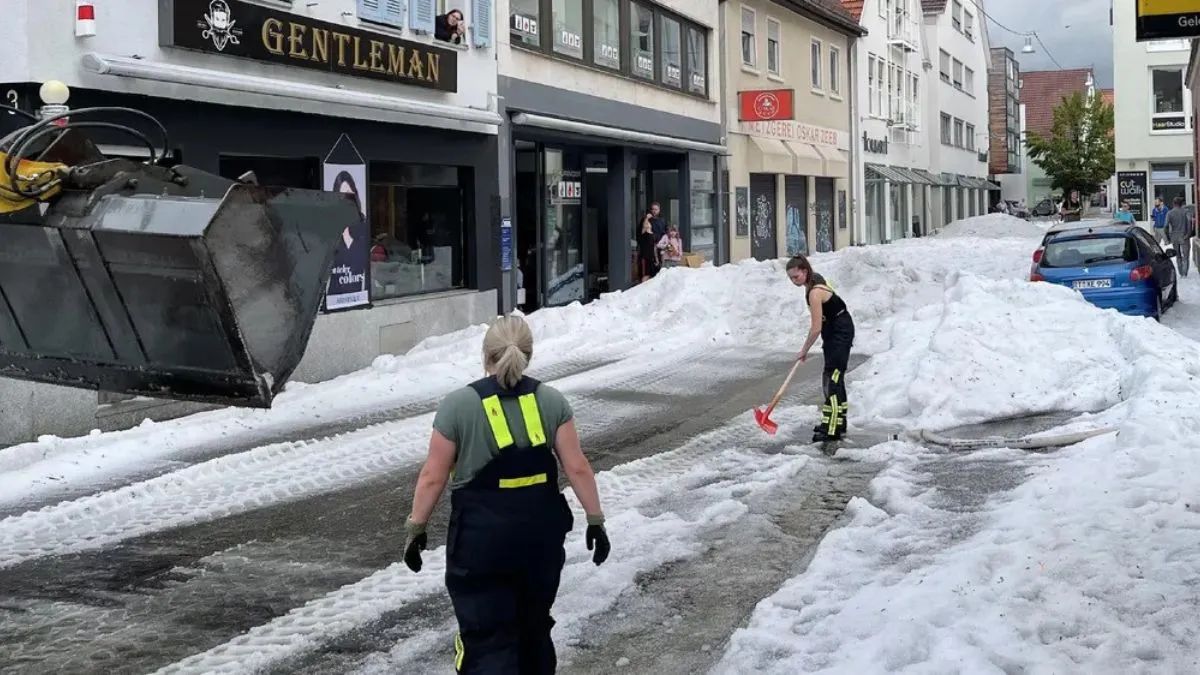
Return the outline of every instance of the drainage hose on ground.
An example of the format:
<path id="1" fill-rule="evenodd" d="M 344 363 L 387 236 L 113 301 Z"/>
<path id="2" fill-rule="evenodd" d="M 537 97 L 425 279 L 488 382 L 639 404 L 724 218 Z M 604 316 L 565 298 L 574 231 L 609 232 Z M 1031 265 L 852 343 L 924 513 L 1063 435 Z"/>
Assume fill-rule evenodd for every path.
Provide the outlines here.
<path id="1" fill-rule="evenodd" d="M 912 435 L 927 443 L 955 450 L 973 450 L 993 448 L 1006 448 L 1022 450 L 1029 450 L 1065 447 L 1099 436 L 1116 432 L 1113 428 L 1101 428 L 1052 436 L 1009 438 L 996 437 L 976 439 L 951 438 L 933 431 L 924 430 L 916 431 Z"/>

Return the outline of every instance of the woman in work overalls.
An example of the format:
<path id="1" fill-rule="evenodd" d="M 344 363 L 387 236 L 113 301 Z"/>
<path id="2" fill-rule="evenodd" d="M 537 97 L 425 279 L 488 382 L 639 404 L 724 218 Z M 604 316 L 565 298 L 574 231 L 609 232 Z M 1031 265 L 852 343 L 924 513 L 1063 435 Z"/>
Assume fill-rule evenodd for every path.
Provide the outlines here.
<path id="1" fill-rule="evenodd" d="M 804 255 L 796 255 L 788 261 L 786 268 L 789 277 L 795 285 L 804 287 L 811 318 L 810 330 L 798 358 L 804 362 L 818 335 L 822 338 L 824 355 L 823 388 L 825 400 L 822 410 L 822 421 L 814 429 L 813 443 L 841 439 L 846 433 L 848 408 L 845 380 L 855 329 L 853 320 L 843 299 L 832 290 L 821 275 L 815 273 Z"/>
<path id="2" fill-rule="evenodd" d="M 482 344 L 486 377 L 448 395 L 437 408 L 427 460 L 419 476 L 406 529 L 405 563 L 414 571 L 421 570 L 421 552 L 426 546 L 426 522 L 449 480 L 451 491 L 451 511 L 446 548 L 446 583 L 460 629 L 455 641 L 457 673 L 517 674 L 554 673 L 557 663 L 551 632 L 554 621 L 549 613 L 556 597 L 565 558 L 564 543 L 574 518 L 558 485 L 559 461 L 587 516 L 586 544 L 597 566 L 606 560 L 610 549 L 593 471 L 581 448 L 570 405 L 560 392 L 523 374 L 532 356 L 533 335 L 523 318 L 512 316 L 499 319 L 488 331 Z"/>

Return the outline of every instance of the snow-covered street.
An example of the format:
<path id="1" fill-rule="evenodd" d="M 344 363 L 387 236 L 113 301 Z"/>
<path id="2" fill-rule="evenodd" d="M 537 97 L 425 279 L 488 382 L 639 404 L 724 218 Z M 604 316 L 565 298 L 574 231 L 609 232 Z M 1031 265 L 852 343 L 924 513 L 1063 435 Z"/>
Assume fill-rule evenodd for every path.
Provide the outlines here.
<path id="1" fill-rule="evenodd" d="M 650 283 L 593 303 L 535 312 L 533 376 L 548 380 L 570 398 L 599 486 L 614 551 L 598 568 L 583 545 L 583 511 L 568 488 L 576 518 L 554 615 L 561 673 L 1200 672 L 1200 276 L 1180 280 L 1180 301 L 1158 322 L 1097 309 L 1068 288 L 1026 281 L 1041 227 L 997 214 L 954 224 L 937 236 L 812 256 L 813 265 L 845 298 L 858 327 L 849 381 L 851 441 L 830 457 L 808 442 L 819 405 L 821 359 L 802 366 L 775 416 L 781 432 L 769 437 L 756 426 L 750 409 L 768 401 L 788 370 L 808 325 L 802 290 L 788 282 L 782 261 L 668 270 Z M 404 356 L 382 357 L 365 370 L 318 385 L 290 385 L 271 410 L 223 410 L 76 439 L 49 438 L 0 451 L 0 672 L 225 673 L 452 673 L 455 625 L 444 585 L 445 500 L 434 514 L 423 572 L 414 575 L 400 561 L 406 515 L 437 402 L 448 392 L 479 376 L 483 326 L 429 340 Z M 962 439 L 1086 431 L 1108 431 L 1054 450 L 948 447 L 922 440 L 921 431 Z"/>

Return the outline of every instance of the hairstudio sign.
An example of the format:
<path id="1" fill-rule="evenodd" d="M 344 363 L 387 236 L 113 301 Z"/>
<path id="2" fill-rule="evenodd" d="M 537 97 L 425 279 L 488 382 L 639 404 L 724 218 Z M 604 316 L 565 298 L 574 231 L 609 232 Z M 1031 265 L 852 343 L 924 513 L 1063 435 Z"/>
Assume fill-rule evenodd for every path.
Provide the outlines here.
<path id="1" fill-rule="evenodd" d="M 342 25 L 308 19 L 302 16 L 236 0 L 160 0 L 160 44 L 168 46 L 422 87 L 449 92 L 457 92 L 457 64 L 455 51 Z"/>

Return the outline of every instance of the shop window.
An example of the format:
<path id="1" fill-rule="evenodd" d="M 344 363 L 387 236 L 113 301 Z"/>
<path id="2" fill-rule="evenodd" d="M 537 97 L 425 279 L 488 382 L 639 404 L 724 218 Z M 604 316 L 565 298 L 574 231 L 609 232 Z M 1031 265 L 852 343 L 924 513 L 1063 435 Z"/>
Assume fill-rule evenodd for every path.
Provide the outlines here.
<path id="1" fill-rule="evenodd" d="M 752 67 L 756 66 L 756 14 L 754 10 L 743 6 L 741 9 L 741 43 L 742 61 L 744 65 Z"/>
<path id="2" fill-rule="evenodd" d="M 547 306 L 558 306 L 585 299 L 586 285 L 583 254 L 583 203 L 582 158 L 579 153 L 548 148 L 544 150 L 543 221 L 542 233 L 543 251 L 543 273 Z"/>
<path id="3" fill-rule="evenodd" d="M 630 31 L 632 62 L 632 73 L 638 77 L 653 80 L 655 76 L 654 35 L 654 12 L 641 4 L 631 3 Z"/>
<path id="4" fill-rule="evenodd" d="M 941 142 L 945 145 L 952 145 L 952 118 L 943 112 L 940 117 L 941 123 Z"/>
<path id="5" fill-rule="evenodd" d="M 822 86 L 822 43 L 814 38 L 811 42 L 810 54 L 811 74 L 811 87 L 816 90 L 821 90 Z"/>
<path id="6" fill-rule="evenodd" d="M 620 17 L 619 0 L 593 0 L 593 33 L 594 37 L 593 56 L 594 62 L 599 65 L 619 70 L 621 66 L 620 53 Z"/>
<path id="7" fill-rule="evenodd" d="M 1152 104 L 1152 131 L 1186 131 L 1189 127 L 1186 113 L 1187 105 L 1182 68 L 1151 68 Z"/>
<path id="8" fill-rule="evenodd" d="M 552 12 L 554 28 L 554 37 L 553 48 L 555 52 L 575 58 L 583 58 L 583 15 L 582 0 L 552 0 Z"/>
<path id="9" fill-rule="evenodd" d="M 690 173 L 691 183 L 691 250 L 711 250 L 715 247 L 716 233 L 716 202 L 717 192 L 715 182 L 714 160 L 710 158 L 693 159 L 693 166 L 700 165 L 704 168 L 693 168 Z"/>
<path id="10" fill-rule="evenodd" d="M 768 60 L 767 69 L 771 74 L 779 75 L 781 71 L 781 48 L 780 44 L 781 30 L 781 24 L 776 20 L 767 18 L 767 54 Z"/>
<path id="11" fill-rule="evenodd" d="M 689 27 L 687 31 L 688 39 L 688 51 L 689 89 L 693 94 L 707 95 L 707 80 L 706 76 L 707 70 L 707 34 L 697 29 Z"/>
<path id="12" fill-rule="evenodd" d="M 470 169 L 436 165 L 413 165 L 377 162 L 370 164 L 369 215 L 371 221 L 372 241 L 370 250 L 372 299 L 376 300 L 449 290 L 464 287 L 466 213 L 464 205 L 470 203 Z"/>
<path id="13" fill-rule="evenodd" d="M 541 23 L 540 0 L 509 0 L 510 8 L 510 37 L 514 44 L 522 44 L 533 47 L 539 47 L 541 43 L 541 37 L 540 33 Z"/>
<path id="14" fill-rule="evenodd" d="M 662 57 L 663 64 L 662 77 L 662 83 L 673 88 L 682 88 L 682 36 L 680 24 L 676 20 L 664 17 L 661 21 Z"/>

